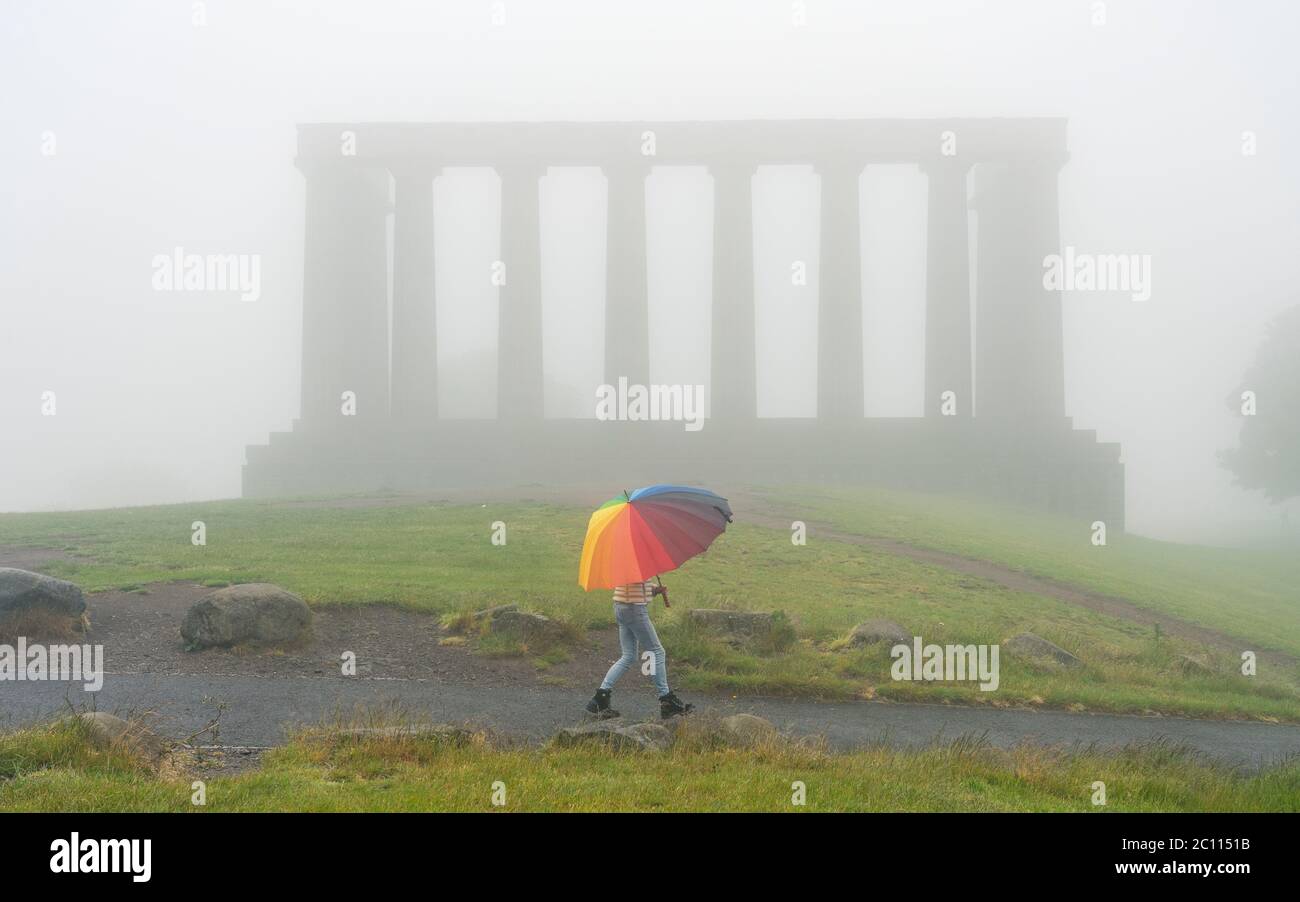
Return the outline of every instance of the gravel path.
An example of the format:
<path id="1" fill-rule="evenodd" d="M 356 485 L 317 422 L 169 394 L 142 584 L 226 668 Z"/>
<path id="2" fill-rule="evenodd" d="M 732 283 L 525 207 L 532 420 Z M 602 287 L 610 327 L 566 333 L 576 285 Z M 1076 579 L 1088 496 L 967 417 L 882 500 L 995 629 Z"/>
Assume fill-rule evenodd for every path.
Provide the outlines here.
<path id="1" fill-rule="evenodd" d="M 173 738 L 186 738 L 204 728 L 224 702 L 219 736 L 205 736 L 195 741 L 248 746 L 268 746 L 283 743 L 289 725 L 318 723 L 337 713 L 347 714 L 360 705 L 394 705 L 414 715 L 442 722 L 468 722 L 540 742 L 562 727 L 579 722 L 587 692 L 565 688 L 461 684 L 430 680 L 219 674 L 133 673 L 108 675 L 93 703 L 99 710 L 148 714 L 156 730 Z M 934 705 L 723 697 L 692 694 L 689 698 L 702 710 L 754 713 L 767 718 L 783 730 L 798 735 L 822 735 L 837 749 L 884 741 L 911 747 L 967 735 L 984 735 L 993 744 L 1002 748 L 1024 741 L 1053 745 L 1096 744 L 1107 747 L 1158 739 L 1184 744 L 1229 764 L 1256 769 L 1300 752 L 1300 726 L 1258 723 Z M 90 697 L 76 684 L 0 682 L 0 728 L 20 725 L 55 716 L 72 705 L 88 705 Z M 649 690 L 616 693 L 615 703 L 625 715 L 637 719 L 657 716 L 657 704 Z"/>

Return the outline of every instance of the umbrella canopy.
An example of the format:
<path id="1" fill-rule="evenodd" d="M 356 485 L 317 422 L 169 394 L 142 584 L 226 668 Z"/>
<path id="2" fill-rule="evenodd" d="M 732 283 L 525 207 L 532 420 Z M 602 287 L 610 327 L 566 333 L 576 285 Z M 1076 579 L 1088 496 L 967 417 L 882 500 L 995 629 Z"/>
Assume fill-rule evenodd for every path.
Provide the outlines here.
<path id="1" fill-rule="evenodd" d="M 584 589 L 607 588 L 642 581 L 676 568 L 689 559 L 705 551 L 733 518 L 727 499 L 705 489 L 674 485 L 655 485 L 624 493 L 604 503 L 591 515 L 581 557 L 578 582 Z"/>

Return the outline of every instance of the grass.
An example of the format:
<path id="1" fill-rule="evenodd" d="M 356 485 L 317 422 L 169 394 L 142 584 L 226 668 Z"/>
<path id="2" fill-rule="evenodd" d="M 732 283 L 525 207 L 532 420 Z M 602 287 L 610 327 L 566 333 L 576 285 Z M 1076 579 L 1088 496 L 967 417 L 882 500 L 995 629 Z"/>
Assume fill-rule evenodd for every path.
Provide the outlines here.
<path id="1" fill-rule="evenodd" d="M 1300 675 L 1295 667 L 1263 666 L 1256 677 L 1242 676 L 1234 655 L 1155 633 L 1146 627 L 848 542 L 819 539 L 815 525 L 806 546 L 794 546 L 787 531 L 738 522 L 706 555 L 669 576 L 675 607 L 653 612 L 669 653 L 674 682 L 689 690 L 876 698 L 1300 721 Z M 510 602 L 558 619 L 573 635 L 613 622 L 606 592 L 586 594 L 576 585 L 576 565 L 588 515 L 585 509 L 529 502 L 475 506 L 409 502 L 374 506 L 329 502 L 270 502 L 250 500 L 70 513 L 0 514 L 0 544 L 63 548 L 71 557 L 44 567 L 91 590 L 133 588 L 170 579 L 210 585 L 256 581 L 277 582 L 315 605 L 389 603 L 440 615 L 449 626 L 465 623 L 466 613 Z M 1275 556 L 1211 551 L 1114 535 L 1105 549 L 1091 546 L 1085 524 L 968 502 L 856 489 L 773 490 L 774 505 L 841 530 L 892 537 L 1003 563 L 1116 594 L 1226 631 L 1257 647 L 1300 648 L 1294 593 L 1298 563 Z M 1085 666 L 1072 670 L 1002 657 L 1000 690 L 982 693 L 974 684 L 894 682 L 886 648 L 848 649 L 843 641 L 856 622 L 887 617 L 930 643 L 998 643 L 1017 632 L 1032 631 L 1076 654 Z M 736 648 L 691 628 L 683 612 L 694 606 L 783 611 L 789 625 L 769 647 Z M 540 669 L 564 661 L 564 652 L 470 634 L 467 644 L 494 655 L 529 655 Z M 1180 654 L 1207 662 L 1206 674 L 1185 674 Z M 202 520 L 207 528 L 207 546 L 191 545 L 191 523 Z M 509 544 L 493 545 L 491 523 L 505 521 Z"/>
<path id="2" fill-rule="evenodd" d="M 847 754 L 833 753 L 818 745 L 774 738 L 752 748 L 731 748 L 689 732 L 664 752 L 615 752 L 598 745 L 571 748 L 502 746 L 482 734 L 460 744 L 420 735 L 355 737 L 327 728 L 304 732 L 288 745 L 267 753 L 259 770 L 231 776 L 208 776 L 171 765 L 158 772 L 125 751 L 93 749 L 76 725 L 54 724 L 0 735 L 0 811 L 116 812 L 401 811 L 754 811 L 758 812 L 911 811 L 1300 811 L 1300 761 L 1293 759 L 1252 775 L 1239 773 L 1172 746 L 1156 744 L 1105 753 L 1092 749 L 994 748 L 975 737 L 921 750 L 871 748 Z M 196 776 L 206 782 L 206 805 L 199 809 L 191 802 Z M 1092 803 L 1095 781 L 1106 783 L 1106 807 Z M 806 805 L 791 804 L 796 780 L 806 787 Z M 496 783 L 505 784 L 505 806 L 491 804 Z"/>
<path id="3" fill-rule="evenodd" d="M 1300 555 L 1294 551 L 1235 549 L 1179 544 L 1110 531 L 1105 547 L 1092 545 L 1091 521 L 1061 517 L 984 501 L 862 487 L 812 488 L 778 488 L 764 493 L 774 505 L 788 511 L 791 517 L 819 521 L 853 534 L 895 539 L 916 545 L 1003 564 L 1018 570 L 1101 592 L 1235 636 L 1254 645 L 1300 655 L 1300 601 L 1295 588 L 1300 584 Z"/>

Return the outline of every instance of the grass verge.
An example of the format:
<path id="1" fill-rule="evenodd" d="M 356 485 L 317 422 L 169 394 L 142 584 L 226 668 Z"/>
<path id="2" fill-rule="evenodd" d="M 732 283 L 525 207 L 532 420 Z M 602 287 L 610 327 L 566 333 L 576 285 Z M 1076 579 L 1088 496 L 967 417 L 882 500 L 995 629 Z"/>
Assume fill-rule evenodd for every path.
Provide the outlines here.
<path id="1" fill-rule="evenodd" d="M 480 733 L 452 742 L 442 733 L 401 732 L 358 735 L 330 726 L 302 733 L 288 745 L 267 753 L 259 769 L 238 775 L 206 777 L 206 805 L 192 804 L 194 774 L 168 769 L 161 774 L 127 752 L 94 750 L 74 725 L 59 724 L 0 734 L 0 811 L 536 811 L 752 811 L 763 812 L 906 811 L 1292 811 L 1300 810 L 1300 761 L 1293 759 L 1254 774 L 1239 773 L 1167 744 L 1150 744 L 1109 753 L 1094 749 L 994 748 L 975 736 L 919 751 L 875 747 L 851 753 L 834 753 L 817 744 L 774 738 L 750 748 L 723 747 L 704 737 L 682 740 L 663 752 L 614 752 L 600 746 L 531 748 L 501 744 Z M 1106 783 L 1106 806 L 1092 804 L 1097 780 Z M 792 804 L 796 781 L 806 788 L 806 805 Z M 504 788 L 505 805 L 492 804 L 496 783 Z"/>

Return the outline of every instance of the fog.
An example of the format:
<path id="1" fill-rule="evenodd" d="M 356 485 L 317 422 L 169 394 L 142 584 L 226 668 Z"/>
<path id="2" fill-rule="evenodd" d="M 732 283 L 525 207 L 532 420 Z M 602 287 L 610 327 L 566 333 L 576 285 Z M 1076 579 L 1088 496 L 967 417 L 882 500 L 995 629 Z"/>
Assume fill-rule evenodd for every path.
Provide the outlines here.
<path id="1" fill-rule="evenodd" d="M 1123 446 L 1129 530 L 1162 538 L 1231 543 L 1276 528 L 1282 510 L 1234 486 L 1215 454 L 1234 443 L 1240 421 L 1228 403 L 1273 315 L 1296 301 L 1294 252 L 1299 243 L 1300 60 L 1293 49 L 1300 13 L 1286 2 L 812 2 L 408 2 L 11 2 L 0 16 L 0 128 L 0 511 L 118 506 L 239 496 L 245 448 L 291 427 L 300 412 L 305 180 L 293 165 L 300 122 L 653 121 L 818 118 L 1068 117 L 1069 162 L 1060 171 L 1061 244 L 1087 252 L 1150 255 L 1152 293 L 1064 292 L 1066 411 L 1076 426 Z M 925 182 L 915 166 L 869 167 L 861 176 L 866 413 L 918 417 L 922 411 L 925 280 Z M 553 167 L 540 183 L 547 416 L 590 417 L 592 385 L 602 381 L 605 184 L 599 169 Z M 499 252 L 499 180 L 485 168 L 447 168 L 435 183 L 440 415 L 493 417 L 496 394 L 496 292 L 477 268 Z M 810 417 L 816 412 L 816 304 L 789 293 L 788 260 L 817 260 L 818 184 L 811 166 L 762 167 L 753 179 L 758 411 L 761 417 Z M 646 220 L 652 380 L 694 385 L 709 382 L 712 207 L 707 169 L 663 166 L 650 173 Z M 153 259 L 174 252 L 258 255 L 259 293 L 155 291 Z M 53 391 L 58 414 L 42 409 Z"/>

